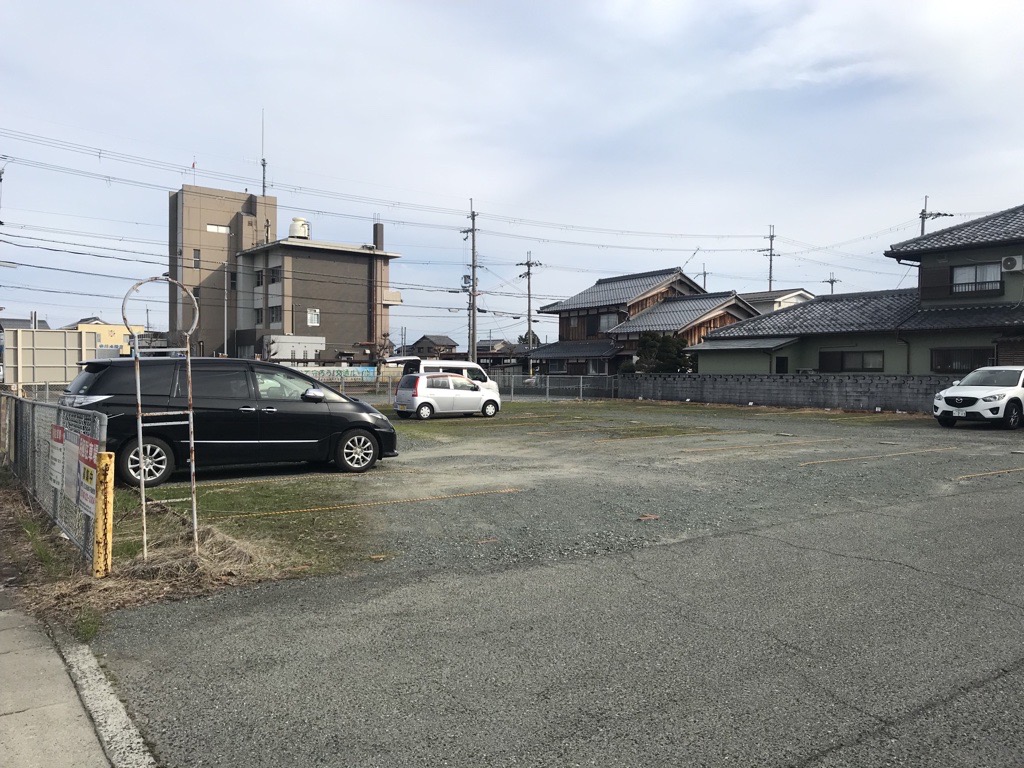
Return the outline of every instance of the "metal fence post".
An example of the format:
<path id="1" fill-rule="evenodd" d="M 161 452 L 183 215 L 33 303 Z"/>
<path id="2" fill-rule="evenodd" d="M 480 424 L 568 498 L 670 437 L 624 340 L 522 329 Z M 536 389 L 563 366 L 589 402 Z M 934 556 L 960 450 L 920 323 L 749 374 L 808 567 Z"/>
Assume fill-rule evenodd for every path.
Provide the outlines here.
<path id="1" fill-rule="evenodd" d="M 112 568 L 112 549 L 114 489 L 114 454 L 109 452 L 98 452 L 97 457 L 96 500 L 94 523 L 93 561 L 93 576 L 100 579 L 110 574 Z"/>

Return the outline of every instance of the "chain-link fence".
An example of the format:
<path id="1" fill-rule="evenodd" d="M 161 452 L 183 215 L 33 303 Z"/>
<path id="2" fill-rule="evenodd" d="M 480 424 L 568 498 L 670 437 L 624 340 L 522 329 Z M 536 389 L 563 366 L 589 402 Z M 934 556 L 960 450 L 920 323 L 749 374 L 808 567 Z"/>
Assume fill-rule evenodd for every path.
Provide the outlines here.
<path id="1" fill-rule="evenodd" d="M 542 375 L 530 376 L 493 371 L 492 376 L 498 384 L 503 399 L 510 401 L 524 399 L 564 400 L 568 399 L 613 398 L 617 396 L 618 380 L 617 376 L 597 375 Z"/>
<path id="2" fill-rule="evenodd" d="M 93 558 L 94 526 L 97 487 L 96 482 L 97 452 L 105 450 L 107 415 L 94 412 L 70 408 L 0 393 L 0 453 L 31 497 L 39 504 L 90 562 Z"/>
<path id="3" fill-rule="evenodd" d="M 47 403 L 55 403 L 69 384 L 65 382 L 47 382 L 45 383 L 38 383 L 14 385 L 0 385 L 0 392 L 4 392 L 30 400 Z"/>

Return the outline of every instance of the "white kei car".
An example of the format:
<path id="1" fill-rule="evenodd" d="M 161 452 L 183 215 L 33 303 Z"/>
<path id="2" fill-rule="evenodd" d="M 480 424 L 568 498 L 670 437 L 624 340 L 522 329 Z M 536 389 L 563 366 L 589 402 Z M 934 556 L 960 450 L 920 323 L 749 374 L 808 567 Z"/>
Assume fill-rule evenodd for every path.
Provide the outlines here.
<path id="1" fill-rule="evenodd" d="M 973 371 L 959 381 L 955 381 L 951 387 L 936 393 L 933 404 L 933 415 L 942 427 L 952 427 L 959 420 L 995 423 L 1009 429 L 1016 429 L 1021 426 L 1024 413 L 1024 366 L 1006 366 L 983 367 Z"/>
<path id="2" fill-rule="evenodd" d="M 500 394 L 462 375 L 449 373 L 419 373 L 402 376 L 397 388 L 394 403 L 395 412 L 399 418 L 406 419 L 414 415 L 420 419 L 428 419 L 437 414 L 457 414 L 470 415 L 479 413 L 486 417 L 494 417 L 501 408 Z"/>

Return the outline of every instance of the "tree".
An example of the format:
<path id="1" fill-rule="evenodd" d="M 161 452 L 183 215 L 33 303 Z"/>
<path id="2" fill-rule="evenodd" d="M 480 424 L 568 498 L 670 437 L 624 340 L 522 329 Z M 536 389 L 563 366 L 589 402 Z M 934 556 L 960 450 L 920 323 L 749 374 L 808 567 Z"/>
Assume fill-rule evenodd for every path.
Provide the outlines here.
<path id="1" fill-rule="evenodd" d="M 684 339 L 669 335 L 662 335 L 652 332 L 645 332 L 640 335 L 638 346 L 638 358 L 636 362 L 636 371 L 642 373 L 659 373 L 692 372 L 692 357 L 683 351 L 687 345 Z"/>
<path id="2" fill-rule="evenodd" d="M 517 342 L 526 345 L 532 349 L 540 346 L 540 342 L 539 338 L 533 330 L 529 331 L 529 335 L 525 334 L 519 336 Z M 532 344 L 528 339 L 532 336 Z"/>

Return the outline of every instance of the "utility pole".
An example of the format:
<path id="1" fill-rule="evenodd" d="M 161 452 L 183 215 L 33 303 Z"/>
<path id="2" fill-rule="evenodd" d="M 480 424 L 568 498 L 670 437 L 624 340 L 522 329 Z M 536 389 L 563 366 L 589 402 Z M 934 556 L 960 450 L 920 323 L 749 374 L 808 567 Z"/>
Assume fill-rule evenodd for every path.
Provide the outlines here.
<path id="1" fill-rule="evenodd" d="M 933 219 L 941 217 L 949 217 L 953 215 L 948 213 L 932 212 L 927 212 L 928 196 L 925 196 L 924 201 L 924 206 L 919 215 L 921 222 L 921 236 L 925 236 L 925 223 L 927 219 Z"/>
<path id="2" fill-rule="evenodd" d="M 533 349 L 532 308 L 532 268 L 535 266 L 543 266 L 538 262 L 532 261 L 532 252 L 528 251 L 526 261 L 521 263 L 517 263 L 518 266 L 527 266 L 526 272 L 520 275 L 520 278 L 526 277 L 527 281 L 528 295 L 527 330 L 528 368 L 529 376 L 533 376 L 533 359 L 529 354 Z"/>
<path id="3" fill-rule="evenodd" d="M 768 253 L 769 259 L 768 290 L 771 291 L 773 287 L 773 270 L 774 250 L 773 245 L 775 236 L 774 229 L 774 225 L 770 225 L 770 232 L 766 239 L 769 239 L 769 249 L 757 249 L 763 253 Z"/>
<path id="4" fill-rule="evenodd" d="M 706 291 L 706 278 L 708 274 L 706 270 L 706 264 L 702 262 L 702 272 L 695 275 L 695 277 L 702 277 L 702 286 Z"/>
<path id="5" fill-rule="evenodd" d="M 470 217 L 471 224 L 470 228 L 461 231 L 463 235 L 468 235 L 471 240 L 471 263 L 470 278 L 468 287 L 469 293 L 469 315 L 468 340 L 469 344 L 468 359 L 472 362 L 476 362 L 477 356 L 476 344 L 477 328 L 476 316 L 477 312 L 477 268 L 476 227 L 475 221 L 477 215 L 473 207 L 473 202 L 470 198 Z"/>
<path id="6" fill-rule="evenodd" d="M 834 285 L 836 282 L 840 282 L 842 281 L 834 277 L 834 273 L 830 272 L 830 278 L 821 282 L 830 284 L 830 294 L 834 294 Z"/>
<path id="7" fill-rule="evenodd" d="M 265 110 L 261 110 L 261 155 L 262 177 L 262 196 L 266 198 L 266 174 L 267 162 L 265 156 Z"/>

